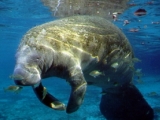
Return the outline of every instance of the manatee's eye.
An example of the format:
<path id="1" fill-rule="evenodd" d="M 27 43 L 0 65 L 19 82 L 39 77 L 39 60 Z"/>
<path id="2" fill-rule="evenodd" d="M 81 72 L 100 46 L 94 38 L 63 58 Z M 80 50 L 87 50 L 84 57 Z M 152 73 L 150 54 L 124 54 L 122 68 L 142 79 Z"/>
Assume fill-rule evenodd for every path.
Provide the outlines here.
<path id="1" fill-rule="evenodd" d="M 40 58 L 38 57 L 34 60 L 37 62 L 39 62 Z"/>
<path id="2" fill-rule="evenodd" d="M 28 61 L 30 63 L 37 63 L 38 61 L 38 64 L 40 60 L 40 56 L 36 54 L 32 54 L 29 58 Z"/>
<path id="3" fill-rule="evenodd" d="M 37 62 L 40 58 L 36 58 Z"/>

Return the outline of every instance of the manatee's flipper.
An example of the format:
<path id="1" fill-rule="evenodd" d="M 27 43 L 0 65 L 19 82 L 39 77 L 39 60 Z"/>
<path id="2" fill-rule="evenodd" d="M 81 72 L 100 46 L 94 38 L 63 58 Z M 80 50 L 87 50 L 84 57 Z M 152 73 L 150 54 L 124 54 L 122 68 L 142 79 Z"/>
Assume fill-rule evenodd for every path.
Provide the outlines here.
<path id="1" fill-rule="evenodd" d="M 41 102 L 47 106 L 53 109 L 58 110 L 66 110 L 65 105 L 62 103 L 57 99 L 53 96 L 47 92 L 47 90 L 42 84 L 41 82 L 40 84 L 33 86 L 33 89 L 35 93 Z"/>
<path id="2" fill-rule="evenodd" d="M 153 110 L 148 104 L 143 97 L 136 87 L 133 85 L 129 85 L 122 87 L 118 89 L 116 89 L 120 92 L 116 92 L 114 89 L 115 92 L 106 92 L 104 96 L 103 94 L 101 100 L 100 104 L 100 108 L 101 112 L 107 119 L 108 120 L 153 120 L 153 116 L 154 116 Z"/>
<path id="3" fill-rule="evenodd" d="M 70 71 L 70 78 L 68 80 L 69 84 L 70 82 L 71 88 L 71 92 L 67 107 L 66 112 L 69 113 L 75 112 L 80 106 L 82 104 L 85 92 L 86 92 L 86 88 L 87 84 L 85 80 L 82 72 L 80 68 L 75 68 L 75 69 Z"/>

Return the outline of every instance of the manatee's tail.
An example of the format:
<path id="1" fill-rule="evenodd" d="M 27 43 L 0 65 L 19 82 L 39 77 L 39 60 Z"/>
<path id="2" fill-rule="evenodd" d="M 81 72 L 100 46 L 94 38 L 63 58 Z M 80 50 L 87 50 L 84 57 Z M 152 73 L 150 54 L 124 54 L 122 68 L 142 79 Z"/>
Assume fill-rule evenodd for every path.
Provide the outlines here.
<path id="1" fill-rule="evenodd" d="M 40 84 L 33 86 L 33 89 L 35 93 L 41 102 L 47 106 L 53 109 L 58 110 L 66 110 L 66 108 L 64 104 L 62 103 L 57 99 L 53 96 L 47 92 L 47 90 L 42 84 L 41 82 Z"/>
<path id="2" fill-rule="evenodd" d="M 154 115 L 153 110 L 145 100 L 137 88 L 133 85 L 128 85 L 117 89 L 117 93 L 114 89 L 115 92 L 107 92 L 106 90 L 106 94 L 102 96 L 100 104 L 100 108 L 101 112 L 107 119 L 108 120 L 153 120 Z"/>

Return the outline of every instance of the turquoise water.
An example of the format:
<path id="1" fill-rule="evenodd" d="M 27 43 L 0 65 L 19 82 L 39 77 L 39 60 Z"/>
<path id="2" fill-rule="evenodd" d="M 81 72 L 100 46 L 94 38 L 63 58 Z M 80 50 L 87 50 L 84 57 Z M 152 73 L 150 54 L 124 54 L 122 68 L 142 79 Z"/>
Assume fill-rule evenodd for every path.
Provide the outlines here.
<path id="1" fill-rule="evenodd" d="M 0 0 L 0 62 L 1 69 L 0 70 L 0 120 L 76 120 L 106 120 L 101 114 L 99 108 L 100 96 L 101 89 L 90 86 L 88 87 L 84 102 L 78 111 L 72 114 L 68 114 L 50 109 L 40 103 L 30 87 L 26 87 L 18 94 L 14 93 L 6 92 L 5 93 L 3 89 L 14 83 L 9 77 L 12 73 L 14 68 L 15 60 L 15 56 L 16 50 L 21 39 L 24 34 L 32 27 L 43 23 L 49 21 L 56 19 L 51 14 L 48 8 L 47 8 L 38 0 Z M 147 101 L 155 111 L 156 117 L 157 120 L 160 113 L 160 88 L 159 90 L 160 82 L 160 17 L 160 1 L 156 0 L 152 1 L 150 5 L 148 0 L 143 0 L 139 2 L 138 0 L 134 0 L 135 5 L 125 11 L 118 19 L 118 20 L 112 23 L 116 24 L 123 31 L 130 41 L 136 56 L 142 61 L 136 64 L 136 69 L 142 69 L 143 75 L 139 81 L 136 76 L 133 81 L 142 93 Z M 54 94 L 62 101 L 66 104 L 69 96 L 70 88 L 66 82 L 57 78 L 52 78 L 44 80 L 44 83 L 48 90 L 49 91 Z M 139 8 L 147 9 L 147 14 L 143 16 L 136 16 L 132 14 Z M 133 28 L 140 30 L 137 32 L 130 32 L 129 30 Z M 122 22 L 127 19 L 130 23 L 126 25 Z M 129 4 L 134 2 L 130 1 Z"/>

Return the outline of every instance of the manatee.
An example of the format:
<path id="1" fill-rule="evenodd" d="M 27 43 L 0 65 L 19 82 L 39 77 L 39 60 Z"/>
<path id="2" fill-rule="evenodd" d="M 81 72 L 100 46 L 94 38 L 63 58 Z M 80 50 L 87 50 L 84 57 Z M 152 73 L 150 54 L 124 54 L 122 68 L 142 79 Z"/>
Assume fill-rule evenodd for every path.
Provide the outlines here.
<path id="1" fill-rule="evenodd" d="M 79 15 L 92 15 L 102 17 L 107 19 L 108 20 L 113 20 L 113 17 L 116 17 L 129 7 L 129 5 L 127 3 L 130 1 L 128 0 L 41 0 L 45 6 L 47 6 L 50 10 L 50 11 L 53 15 L 54 16 L 60 18 L 72 16 Z"/>
<path id="2" fill-rule="evenodd" d="M 16 54 L 16 63 L 12 77 L 14 80 L 16 85 L 21 86 L 32 86 L 33 89 L 38 98 L 42 103 L 51 108 L 57 110 L 66 110 L 67 113 L 72 113 L 78 110 L 83 101 L 86 91 L 87 85 L 93 85 L 101 88 L 103 93 L 100 103 L 100 110 L 106 119 L 111 120 L 132 120 L 138 119 L 153 120 L 153 110 L 145 100 L 137 88 L 133 85 L 132 80 L 134 73 L 134 54 L 128 40 L 119 28 L 118 28 L 110 22 L 103 18 L 94 16 L 73 16 L 55 20 L 35 27 L 27 32 L 22 39 Z M 71 91 L 69 100 L 67 106 L 60 101 L 53 95 L 51 95 L 43 85 L 41 80 L 49 77 L 58 77 L 66 80 L 71 85 Z"/>

